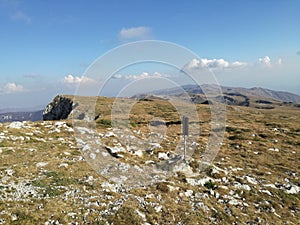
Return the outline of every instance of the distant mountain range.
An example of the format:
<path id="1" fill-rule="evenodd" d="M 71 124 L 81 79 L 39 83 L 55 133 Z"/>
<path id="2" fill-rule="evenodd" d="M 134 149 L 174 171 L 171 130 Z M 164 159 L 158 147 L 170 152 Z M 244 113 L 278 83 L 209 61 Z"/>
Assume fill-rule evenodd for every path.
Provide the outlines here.
<path id="1" fill-rule="evenodd" d="M 281 102 L 290 103 L 300 103 L 300 96 L 289 92 L 282 91 L 278 91 L 257 87 L 249 88 L 233 87 L 229 87 L 221 86 L 221 87 L 214 85 L 205 84 L 200 86 L 196 85 L 186 85 L 178 87 L 156 91 L 134 96 L 136 97 L 144 95 L 172 96 L 180 96 L 185 92 L 191 95 L 205 95 L 205 93 L 215 93 L 216 88 L 221 88 L 224 95 L 235 96 L 235 95 L 239 96 L 243 96 L 259 98 L 274 100 Z"/>
<path id="2" fill-rule="evenodd" d="M 28 112 L 4 112 L 0 113 L 0 123 L 10 122 L 15 121 L 37 121 L 42 120 L 42 116 L 43 110 L 38 110 L 40 111 Z"/>

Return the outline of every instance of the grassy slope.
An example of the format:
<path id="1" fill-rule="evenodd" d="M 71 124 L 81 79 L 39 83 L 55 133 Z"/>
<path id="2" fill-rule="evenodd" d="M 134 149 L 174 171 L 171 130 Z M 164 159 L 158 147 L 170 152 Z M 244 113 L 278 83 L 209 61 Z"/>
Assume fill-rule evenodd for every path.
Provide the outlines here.
<path id="1" fill-rule="evenodd" d="M 234 224 L 286 224 L 298 224 L 300 213 L 299 194 L 288 194 L 288 185 L 299 186 L 300 132 L 300 110 L 294 107 L 280 106 L 268 110 L 245 107 L 227 106 L 227 124 L 225 136 L 220 152 L 214 162 L 214 167 L 207 168 L 198 178 L 208 178 L 212 179 L 204 185 L 192 185 L 182 173 L 170 178 L 166 181 L 150 186 L 123 191 L 115 190 L 115 186 L 99 176 L 84 160 L 69 127 L 72 123 L 69 121 L 64 125 L 54 122 L 45 122 L 27 123 L 27 127 L 19 129 L 7 128 L 8 124 L 0 125 L 0 151 L 0 224 L 52 224 L 69 224 L 77 222 L 81 224 L 142 224 L 147 222 L 151 224 Z M 147 122 L 154 116 L 165 117 L 165 121 L 177 121 L 179 116 L 171 105 L 161 100 L 141 101 L 132 108 L 131 122 L 132 130 L 141 130 L 142 134 L 149 132 Z M 97 120 L 99 132 L 104 133 L 109 128 L 110 108 L 114 99 L 99 98 L 96 111 L 102 116 Z M 202 132 L 199 138 L 199 154 L 209 134 L 209 107 L 204 105 L 198 105 Z M 180 125 L 171 125 L 167 133 L 170 143 L 175 143 L 180 132 Z M 167 150 L 173 149 L 174 145 L 161 144 Z M 269 149 L 278 149 L 278 153 Z"/>

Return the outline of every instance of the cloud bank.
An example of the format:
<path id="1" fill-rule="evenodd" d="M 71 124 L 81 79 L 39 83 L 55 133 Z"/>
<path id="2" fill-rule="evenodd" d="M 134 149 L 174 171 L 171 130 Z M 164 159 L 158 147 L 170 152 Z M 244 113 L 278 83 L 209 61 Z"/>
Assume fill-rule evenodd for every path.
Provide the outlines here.
<path id="1" fill-rule="evenodd" d="M 256 67 L 256 66 L 270 68 L 273 66 L 278 65 L 282 65 L 282 59 L 280 58 L 276 61 L 272 61 L 269 56 L 265 56 L 257 59 L 259 60 L 255 63 L 238 61 L 231 62 L 227 61 L 226 60 L 221 58 L 219 59 L 206 59 L 208 58 L 194 59 L 192 60 L 185 65 L 183 70 L 191 71 L 192 70 L 211 69 L 215 71 L 218 70 L 236 70 L 241 68 L 245 68 Z"/>
<path id="2" fill-rule="evenodd" d="M 7 94 L 15 93 L 20 92 L 24 92 L 25 90 L 23 86 L 15 83 L 8 83 L 2 88 L 1 92 Z"/>
<path id="3" fill-rule="evenodd" d="M 151 73 L 153 74 L 147 72 L 143 72 L 143 73 L 136 75 L 132 74 L 134 75 L 125 75 L 117 74 L 112 77 L 115 79 L 119 79 L 134 80 L 145 79 L 154 78 L 158 78 L 167 77 L 167 75 L 164 75 L 158 72 Z"/>
<path id="4" fill-rule="evenodd" d="M 77 85 L 81 83 L 84 84 L 91 84 L 96 83 L 96 81 L 90 78 L 82 76 L 81 77 L 77 76 L 74 76 L 70 74 L 70 75 L 65 76 L 63 80 L 63 83 L 71 85 Z"/>
<path id="5" fill-rule="evenodd" d="M 222 59 L 209 59 L 203 58 L 201 59 L 194 59 L 185 65 L 184 69 L 188 70 L 192 70 L 207 69 L 233 69 L 247 66 L 248 64 L 249 63 L 239 61 L 231 62 L 225 60 L 221 58 Z"/>

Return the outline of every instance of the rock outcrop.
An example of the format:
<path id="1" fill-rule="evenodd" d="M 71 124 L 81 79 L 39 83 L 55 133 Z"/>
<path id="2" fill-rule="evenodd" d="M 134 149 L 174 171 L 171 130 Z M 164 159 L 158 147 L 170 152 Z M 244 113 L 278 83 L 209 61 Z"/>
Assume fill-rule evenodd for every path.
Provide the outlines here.
<path id="1" fill-rule="evenodd" d="M 58 120 L 67 119 L 73 108 L 73 103 L 72 99 L 64 96 L 59 95 L 55 97 L 52 102 L 48 104 L 43 112 L 43 120 Z"/>

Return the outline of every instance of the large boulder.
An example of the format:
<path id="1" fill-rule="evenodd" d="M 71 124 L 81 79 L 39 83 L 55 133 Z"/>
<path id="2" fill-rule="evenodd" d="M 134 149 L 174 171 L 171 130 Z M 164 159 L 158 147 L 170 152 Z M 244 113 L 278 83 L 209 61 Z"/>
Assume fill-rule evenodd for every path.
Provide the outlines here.
<path id="1" fill-rule="evenodd" d="M 67 119 L 73 108 L 73 103 L 72 99 L 69 98 L 64 96 L 59 95 L 55 97 L 52 102 L 47 105 L 43 112 L 43 120 L 58 120 Z"/>

